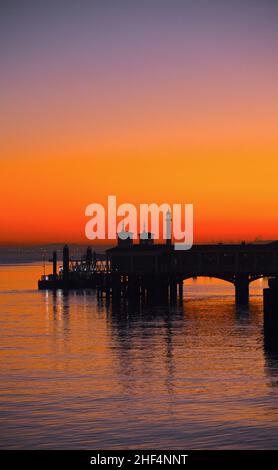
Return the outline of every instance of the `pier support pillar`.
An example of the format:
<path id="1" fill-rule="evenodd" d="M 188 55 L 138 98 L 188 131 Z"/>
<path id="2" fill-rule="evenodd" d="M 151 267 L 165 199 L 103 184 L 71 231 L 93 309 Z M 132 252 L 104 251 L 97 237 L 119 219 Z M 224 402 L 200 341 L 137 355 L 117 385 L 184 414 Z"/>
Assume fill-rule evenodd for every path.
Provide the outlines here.
<path id="1" fill-rule="evenodd" d="M 57 251 L 53 251 L 53 259 L 52 257 L 53 263 L 53 278 L 56 279 L 57 277 Z"/>
<path id="2" fill-rule="evenodd" d="M 269 280 L 269 287 L 265 289 L 264 289 L 263 293 L 264 303 L 264 319 L 265 323 L 271 324 L 275 324 L 274 323 L 278 325 L 278 277 Z"/>
<path id="3" fill-rule="evenodd" d="M 146 295 L 146 299 L 147 303 L 160 305 L 164 305 L 168 303 L 168 277 L 164 275 L 151 275 L 153 276 L 148 276 L 143 279 L 142 284 L 143 291 Z M 141 298 L 144 299 L 144 294 Z"/>
<path id="4" fill-rule="evenodd" d="M 245 275 L 239 275 L 235 281 L 234 286 L 235 284 L 235 296 L 236 304 L 241 305 L 247 305 L 249 302 L 249 276 L 244 274 Z"/>
<path id="5" fill-rule="evenodd" d="M 89 270 L 92 263 L 93 257 L 93 255 L 91 247 L 88 247 L 86 251 L 86 265 L 88 270 Z"/>
<path id="6" fill-rule="evenodd" d="M 160 280 L 158 288 L 159 298 L 160 303 L 164 305 L 167 304 L 168 304 L 168 281 L 167 277 L 163 276 Z"/>
<path id="7" fill-rule="evenodd" d="M 111 284 L 112 292 L 111 290 L 112 296 L 112 300 L 115 304 L 116 303 L 120 302 L 122 289 L 121 280 L 121 276 L 117 273 L 113 273 L 111 276 L 112 282 L 112 286 Z"/>
<path id="8" fill-rule="evenodd" d="M 69 249 L 67 245 L 65 245 L 63 249 L 63 279 L 66 283 L 68 281 L 69 275 Z"/>
<path id="9" fill-rule="evenodd" d="M 157 295 L 158 297 L 157 284 L 156 279 L 151 279 L 153 280 L 148 279 L 146 291 L 147 297 L 147 303 L 151 304 L 155 304 L 158 302 Z"/>
<path id="10" fill-rule="evenodd" d="M 179 303 L 182 303 L 183 301 L 183 281 L 180 281 L 179 284 L 179 288 L 178 286 L 179 292 Z"/>
<path id="11" fill-rule="evenodd" d="M 175 304 L 177 300 L 177 284 L 176 280 L 171 280 L 170 283 L 170 302 L 173 304 Z"/>
<path id="12" fill-rule="evenodd" d="M 129 302 L 138 303 L 140 298 L 140 285 L 139 280 L 137 276 L 129 276 L 128 281 L 127 293 Z"/>
<path id="13" fill-rule="evenodd" d="M 264 303 L 264 342 L 265 350 L 270 356 L 274 355 L 278 357 L 278 276 L 277 278 L 269 279 L 269 287 L 264 289 L 263 293 Z"/>

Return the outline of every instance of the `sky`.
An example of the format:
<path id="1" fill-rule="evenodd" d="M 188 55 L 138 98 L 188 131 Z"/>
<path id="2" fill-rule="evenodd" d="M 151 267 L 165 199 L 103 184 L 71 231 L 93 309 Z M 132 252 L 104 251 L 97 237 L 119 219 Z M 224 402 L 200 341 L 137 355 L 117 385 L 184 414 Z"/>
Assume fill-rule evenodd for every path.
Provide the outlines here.
<path id="1" fill-rule="evenodd" d="M 85 242 L 85 207 L 92 202 L 106 204 L 108 195 L 116 195 L 118 203 L 192 203 L 194 207 L 194 242 L 234 241 L 278 238 L 277 210 L 278 206 L 277 180 L 278 168 L 278 2 L 274 0 L 234 0 L 108 1 L 104 0 L 54 1 L 29 1 L 1 0 L 0 5 L 0 199 L 1 220 L 0 245 L 60 242 Z"/>

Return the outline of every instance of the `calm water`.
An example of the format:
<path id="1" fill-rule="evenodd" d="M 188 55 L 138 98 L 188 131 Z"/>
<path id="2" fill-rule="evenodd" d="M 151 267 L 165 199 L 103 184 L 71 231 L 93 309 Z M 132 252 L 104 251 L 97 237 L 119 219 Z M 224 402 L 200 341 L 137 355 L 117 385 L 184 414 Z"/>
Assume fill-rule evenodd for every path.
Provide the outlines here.
<path id="1" fill-rule="evenodd" d="M 67 295 L 36 291 L 36 281 L 42 269 L 37 266 L 2 266 L 0 270 L 0 328 L 1 350 L 0 377 L 0 448 L 91 448 L 182 448 L 189 449 L 250 448 L 255 449 L 278 448 L 278 361 L 264 345 L 261 290 L 263 285 L 262 280 L 253 284 L 250 309 L 236 309 L 233 296 L 233 287 L 226 283 L 209 279 L 186 282 L 184 293 L 186 298 L 183 307 L 147 309 L 143 311 L 115 310 L 97 302 L 95 292 L 73 292 Z"/>

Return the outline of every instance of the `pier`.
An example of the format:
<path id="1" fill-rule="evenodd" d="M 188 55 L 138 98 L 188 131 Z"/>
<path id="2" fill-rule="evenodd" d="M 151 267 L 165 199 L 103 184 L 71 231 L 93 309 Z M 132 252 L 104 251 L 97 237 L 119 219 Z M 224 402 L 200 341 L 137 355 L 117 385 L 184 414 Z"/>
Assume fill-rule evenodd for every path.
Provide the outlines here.
<path id="1" fill-rule="evenodd" d="M 63 249 L 63 254 L 62 265 L 58 268 L 57 251 L 53 251 L 52 258 L 48 261 L 51 261 L 53 266 L 52 273 L 47 275 L 42 275 L 40 280 L 38 282 L 38 288 L 41 290 L 73 289 L 96 288 L 99 282 L 99 278 L 106 270 L 107 263 L 102 260 L 97 260 L 96 254 L 89 246 L 84 256 L 79 259 L 71 258 L 68 246 L 66 244 Z"/>
<path id="2" fill-rule="evenodd" d="M 110 296 L 126 296 L 132 299 L 140 298 L 150 300 L 156 303 L 169 300 L 171 304 L 183 299 L 183 280 L 198 276 L 213 277 L 224 280 L 233 284 L 235 289 L 235 300 L 237 304 L 248 305 L 249 297 L 249 286 L 252 281 L 265 277 L 276 278 L 278 271 L 278 242 L 266 244 L 236 244 L 194 245 L 189 251 L 176 251 L 171 243 L 161 244 L 155 244 L 149 233 L 147 238 L 140 240 L 139 244 L 134 244 L 131 239 L 121 240 L 116 247 L 107 250 L 107 255 L 110 261 L 110 274 L 106 281 L 110 286 Z"/>
<path id="3" fill-rule="evenodd" d="M 64 246 L 63 255 L 63 263 L 61 267 L 57 268 L 57 252 L 53 253 L 52 261 L 53 265 L 53 273 L 47 276 L 42 276 L 38 283 L 39 289 L 64 289 L 95 288 L 99 298 L 111 299 L 116 302 L 126 298 L 129 302 L 174 303 L 183 299 L 183 280 L 198 276 L 213 277 L 224 280 L 233 284 L 235 289 L 235 300 L 237 304 L 247 304 L 249 300 L 249 286 L 252 281 L 265 277 L 273 279 L 278 279 L 278 241 L 266 244 L 247 243 L 235 244 L 199 244 L 186 251 L 176 251 L 169 240 L 163 244 L 156 244 L 149 232 L 140 237 L 139 243 L 134 243 L 132 237 L 118 238 L 118 244 L 114 247 L 107 250 L 105 260 L 97 260 L 96 254 L 89 248 L 83 257 L 79 260 L 71 259 L 68 247 Z M 269 297 L 265 292 L 265 303 Z"/>

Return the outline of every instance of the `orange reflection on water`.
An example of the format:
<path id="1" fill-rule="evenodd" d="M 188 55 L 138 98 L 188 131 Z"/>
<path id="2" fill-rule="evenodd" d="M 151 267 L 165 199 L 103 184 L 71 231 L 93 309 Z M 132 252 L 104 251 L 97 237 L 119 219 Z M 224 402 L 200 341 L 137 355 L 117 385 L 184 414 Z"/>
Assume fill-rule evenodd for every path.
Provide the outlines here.
<path id="1" fill-rule="evenodd" d="M 182 307 L 161 307 L 140 309 L 125 307 L 118 308 L 97 302 L 95 292 L 38 292 L 33 281 L 42 268 L 34 266 L 0 267 L 1 290 L 0 297 L 1 325 L 0 333 L 1 345 L 0 378 L 2 421 L 4 431 L 0 436 L 0 447 L 49 448 L 124 448 L 128 447 L 183 448 L 275 448 L 278 436 L 278 418 L 276 409 L 278 369 L 277 364 L 264 347 L 262 328 L 262 300 L 260 296 L 252 296 L 249 308 L 242 309 L 235 307 L 233 295 L 225 289 L 228 284 L 208 279 L 186 281 L 184 289 L 185 300 Z"/>

